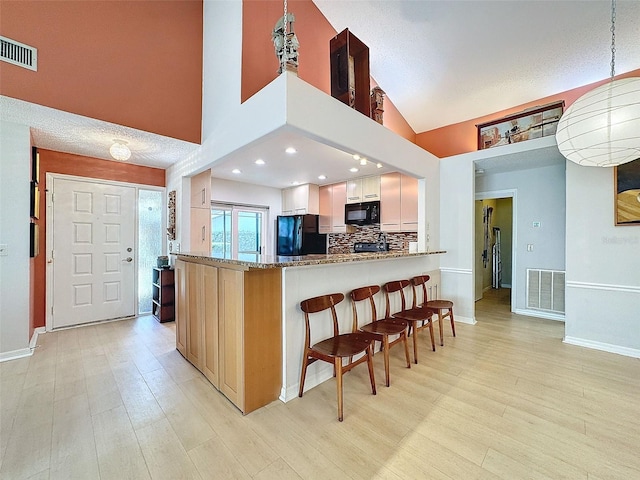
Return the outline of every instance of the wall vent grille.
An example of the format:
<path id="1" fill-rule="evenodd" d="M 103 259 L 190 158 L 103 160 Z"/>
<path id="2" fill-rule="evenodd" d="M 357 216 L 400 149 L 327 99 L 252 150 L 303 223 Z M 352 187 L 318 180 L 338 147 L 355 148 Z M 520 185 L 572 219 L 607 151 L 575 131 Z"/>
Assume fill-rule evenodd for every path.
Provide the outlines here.
<path id="1" fill-rule="evenodd" d="M 565 314 L 565 271 L 533 269 L 527 269 L 527 308 L 532 309 Z"/>
<path id="2" fill-rule="evenodd" d="M 35 71 L 37 71 L 37 49 L 8 38 L 0 36 L 0 60 Z"/>

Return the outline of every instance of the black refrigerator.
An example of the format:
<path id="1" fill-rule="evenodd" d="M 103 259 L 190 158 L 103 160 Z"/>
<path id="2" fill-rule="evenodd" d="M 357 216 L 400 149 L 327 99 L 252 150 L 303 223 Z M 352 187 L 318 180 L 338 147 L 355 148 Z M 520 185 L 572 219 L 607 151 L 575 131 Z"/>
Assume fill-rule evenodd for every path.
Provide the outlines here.
<path id="1" fill-rule="evenodd" d="M 319 216 L 308 214 L 306 215 L 299 215 L 277 216 L 277 243 L 276 254 L 279 256 L 296 256 L 310 254 L 326 254 L 326 247 L 327 235 L 318 233 Z"/>

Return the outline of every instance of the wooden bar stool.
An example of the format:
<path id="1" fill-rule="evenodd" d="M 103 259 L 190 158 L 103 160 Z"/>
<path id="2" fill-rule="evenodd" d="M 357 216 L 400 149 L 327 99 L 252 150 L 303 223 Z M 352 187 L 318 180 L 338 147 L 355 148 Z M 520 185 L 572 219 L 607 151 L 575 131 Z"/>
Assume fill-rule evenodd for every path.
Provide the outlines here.
<path id="1" fill-rule="evenodd" d="M 373 339 L 363 333 L 355 333 L 339 334 L 339 326 L 335 306 L 345 298 L 343 293 L 335 293 L 303 300 L 300 304 L 305 320 L 305 350 L 303 359 L 299 393 L 299 397 L 303 396 L 307 366 L 319 360 L 334 364 L 334 375 L 337 379 L 338 421 L 343 421 L 343 374 L 362 363 L 367 362 L 368 366 L 372 393 L 376 395 L 376 390 L 373 366 Z M 311 333 L 310 328 L 309 314 L 321 312 L 330 309 L 333 323 L 333 336 L 310 346 Z M 362 353 L 366 354 L 354 361 L 350 361 L 343 366 L 343 358 L 351 358 Z"/>
<path id="2" fill-rule="evenodd" d="M 381 342 L 381 347 L 383 351 L 385 372 L 386 387 L 390 387 L 389 370 L 389 351 L 391 347 L 400 342 L 403 342 L 404 346 L 407 368 L 411 368 L 407 338 L 407 329 L 408 325 L 407 321 L 398 318 L 388 317 L 381 319 L 377 319 L 377 313 L 374 299 L 374 295 L 380 292 L 380 286 L 375 285 L 371 286 L 363 287 L 351 291 L 350 295 L 353 313 L 353 332 L 359 331 L 367 333 L 375 340 Z M 361 326 L 358 325 L 357 302 L 369 300 L 371 322 Z M 397 336 L 399 337 L 389 343 L 389 336 Z"/>
<path id="3" fill-rule="evenodd" d="M 454 338 L 456 336 L 453 310 L 453 302 L 446 300 L 428 300 L 426 284 L 430 278 L 428 275 L 422 275 L 411 278 L 411 280 L 414 296 L 414 302 L 413 307 L 417 306 L 417 295 L 416 288 L 421 286 L 423 293 L 423 303 L 419 306 L 428 308 L 438 315 L 438 320 L 440 339 L 440 345 L 444 347 L 443 334 L 443 320 L 448 317 L 450 320 L 453 336 Z"/>
<path id="4" fill-rule="evenodd" d="M 404 291 L 410 284 L 410 280 L 399 280 L 386 283 L 382 286 L 385 293 L 386 304 L 385 317 L 393 316 L 395 318 L 400 318 L 408 322 L 408 335 L 411 336 L 411 331 L 413 330 L 414 363 L 418 364 L 417 339 L 416 341 L 417 332 L 425 328 L 429 328 L 432 350 L 435 351 L 435 345 L 432 321 L 433 311 L 426 308 L 406 308 L 406 301 Z M 393 314 L 390 313 L 391 296 L 395 295 L 400 297 L 400 301 L 401 309 Z"/>

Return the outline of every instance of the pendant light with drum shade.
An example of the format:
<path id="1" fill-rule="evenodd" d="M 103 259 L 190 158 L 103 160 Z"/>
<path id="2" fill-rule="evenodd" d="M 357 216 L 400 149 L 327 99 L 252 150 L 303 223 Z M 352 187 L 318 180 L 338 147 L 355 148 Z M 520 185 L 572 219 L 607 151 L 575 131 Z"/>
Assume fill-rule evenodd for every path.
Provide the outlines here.
<path id="1" fill-rule="evenodd" d="M 565 111 L 559 121 L 556 134 L 556 139 L 560 152 L 569 160 L 584 166 L 593 166 L 608 167 L 620 165 L 640 158 L 640 78 L 636 77 L 614 80 L 615 70 L 615 34 L 616 0 L 612 0 L 611 9 L 611 32 L 612 36 L 611 51 L 611 78 L 609 82 L 592 90 L 579 98 Z"/>

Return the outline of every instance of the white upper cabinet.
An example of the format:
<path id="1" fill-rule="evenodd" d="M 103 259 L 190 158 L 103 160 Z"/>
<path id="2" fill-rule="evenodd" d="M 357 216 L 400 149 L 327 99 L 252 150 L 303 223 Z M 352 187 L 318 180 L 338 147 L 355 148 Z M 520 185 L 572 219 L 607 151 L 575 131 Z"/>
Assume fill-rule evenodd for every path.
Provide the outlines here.
<path id="1" fill-rule="evenodd" d="M 381 176 L 381 230 L 389 232 L 401 232 L 417 231 L 418 225 L 418 182 L 415 178 L 395 172 L 393 173 L 385 174 Z"/>
<path id="2" fill-rule="evenodd" d="M 380 176 L 373 176 L 369 177 L 364 177 L 351 180 L 347 182 L 347 203 L 356 203 L 374 201 L 380 200 L 381 179 Z"/>
<path id="3" fill-rule="evenodd" d="M 319 189 L 318 185 L 310 184 L 306 184 L 282 190 L 282 215 L 319 214 Z"/>

